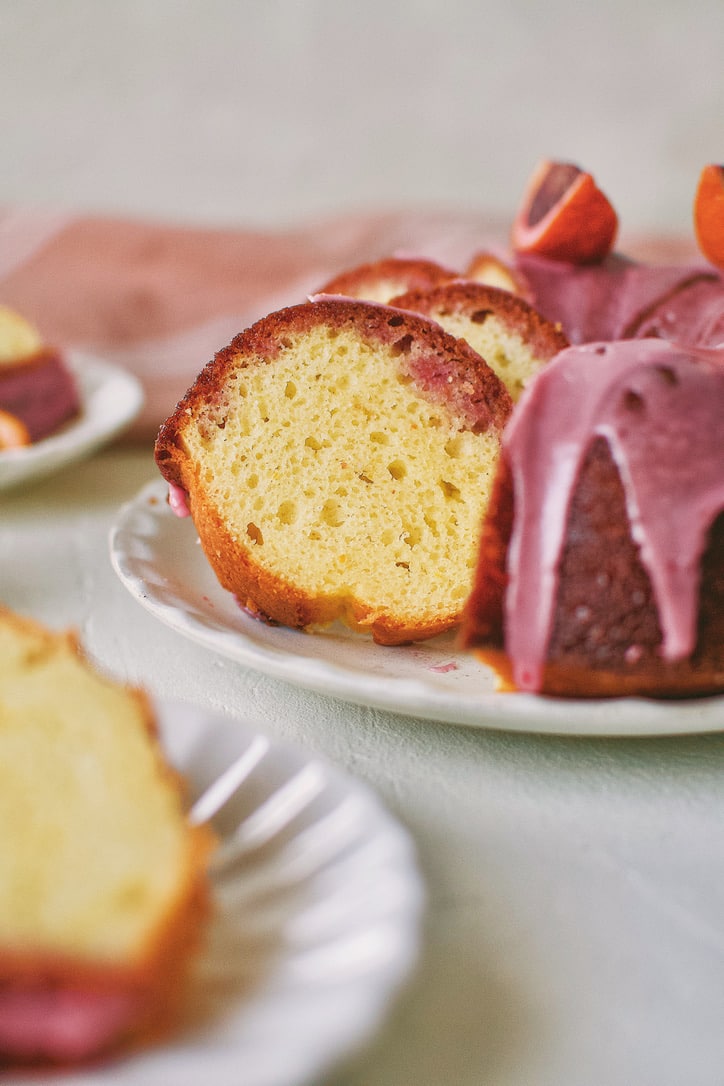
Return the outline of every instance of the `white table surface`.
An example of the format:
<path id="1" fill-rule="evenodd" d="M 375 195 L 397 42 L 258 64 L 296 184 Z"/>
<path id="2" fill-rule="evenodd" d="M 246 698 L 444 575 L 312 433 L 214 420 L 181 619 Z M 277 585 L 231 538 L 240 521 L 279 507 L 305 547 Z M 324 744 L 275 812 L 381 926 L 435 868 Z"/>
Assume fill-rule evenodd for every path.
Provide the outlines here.
<path id="1" fill-rule="evenodd" d="M 150 450 L 115 447 L 30 488 L 0 495 L 0 600 L 55 627 L 75 626 L 89 652 L 102 666 L 164 698 L 178 698 L 255 720 L 271 736 L 301 744 L 369 783 L 414 836 L 429 896 L 421 962 L 376 1039 L 348 1065 L 333 1071 L 328 1082 L 344 1086 L 720 1086 L 724 1073 L 724 735 L 636 739 L 563 738 L 474 730 L 366 709 L 292 687 L 220 658 L 163 626 L 131 597 L 111 569 L 106 535 L 119 507 L 156 474 Z"/>

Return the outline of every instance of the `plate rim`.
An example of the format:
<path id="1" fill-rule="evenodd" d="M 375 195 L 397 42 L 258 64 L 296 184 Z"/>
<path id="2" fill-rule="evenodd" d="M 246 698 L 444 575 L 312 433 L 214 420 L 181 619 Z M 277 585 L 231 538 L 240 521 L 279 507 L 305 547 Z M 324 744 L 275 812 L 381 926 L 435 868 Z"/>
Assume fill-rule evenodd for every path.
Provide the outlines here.
<path id="1" fill-rule="evenodd" d="M 140 380 L 127 369 L 100 356 L 73 349 L 63 351 L 64 359 L 78 384 L 82 407 L 80 415 L 66 424 L 59 430 L 28 446 L 4 450 L 0 454 L 0 489 L 8 489 L 28 481 L 46 477 L 89 455 L 99 447 L 109 442 L 126 428 L 140 414 L 146 396 Z M 117 386 L 118 394 L 111 400 L 112 410 L 101 417 L 90 410 L 94 396 L 111 386 Z"/>
<path id="2" fill-rule="evenodd" d="M 242 630 L 228 628 L 214 632 L 155 595 L 151 587 L 134 571 L 123 539 L 138 516 L 169 517 L 182 526 L 185 522 L 173 515 L 166 501 L 167 483 L 160 477 L 147 483 L 119 509 L 108 535 L 111 564 L 125 588 L 149 612 L 168 627 L 211 650 L 252 669 L 312 691 L 363 706 L 442 723 L 492 730 L 565 736 L 634 738 L 700 734 L 724 731 L 724 696 L 696 699 L 673 700 L 642 698 L 580 699 L 551 697 L 517 692 L 495 692 L 482 690 L 479 698 L 455 702 L 447 692 L 416 679 L 403 678 L 370 685 L 371 674 L 355 672 L 335 661 L 261 645 Z M 283 633 L 296 636 L 301 647 L 305 638 L 319 635 L 285 629 Z M 481 675 L 490 670 L 480 663 Z M 434 646 L 435 640 L 418 645 Z M 406 651 L 397 647 L 389 651 Z"/>
<path id="3" fill-rule="evenodd" d="M 110 1060 L 99 1069 L 104 1082 L 118 1086 L 145 1086 L 149 1081 L 198 1083 L 200 1071 L 207 1071 L 219 1086 L 236 1086 L 240 1059 L 246 1059 L 245 1080 L 253 1086 L 304 1086 L 360 1052 L 373 1039 L 414 974 L 420 958 L 428 895 L 413 836 L 373 788 L 316 752 L 294 742 L 276 738 L 250 717 L 149 694 L 164 757 L 187 781 L 189 809 L 207 786 L 196 756 L 198 738 L 223 740 L 212 749 L 223 747 L 222 777 L 229 747 L 234 751 L 230 765 L 261 740 L 263 753 L 241 782 L 264 793 L 261 803 L 246 813 L 252 821 L 264 802 L 287 783 L 313 768 L 322 781 L 323 810 L 335 811 L 350 800 L 362 801 L 364 817 L 357 817 L 365 832 L 352 848 L 357 879 L 368 871 L 394 874 L 396 891 L 392 905 L 384 906 L 372 917 L 370 931 L 380 924 L 391 937 L 389 952 L 374 968 L 341 983 L 343 991 L 349 993 L 341 1020 L 329 1015 L 329 1002 L 340 990 L 336 974 L 322 979 L 323 1018 L 316 1017 L 317 1031 L 309 1031 L 309 1014 L 305 1014 L 305 1027 L 290 1050 L 294 1058 L 292 1075 L 289 1055 L 269 1053 L 265 1035 L 259 1038 L 259 1051 L 244 1046 L 244 1033 L 255 1035 L 246 1020 L 265 1022 L 269 1015 L 289 1015 L 289 1004 L 304 998 L 314 1009 L 314 1002 L 304 995 L 305 985 L 284 974 L 284 963 L 293 961 L 298 949 L 291 945 L 288 954 L 275 959 L 267 988 L 246 990 L 233 996 L 227 1013 L 242 1013 L 239 1047 L 235 1049 L 227 1020 L 206 1019 L 197 1031 L 192 1013 L 170 1037 L 116 1061 Z M 79 1070 L 68 1074 L 68 1086 L 93 1086 L 99 1079 L 99 1072 Z M 320 879 L 322 901 L 328 877 L 324 863 L 301 880 L 306 885 Z M 311 807 L 291 836 L 316 825 L 319 813 Z M 343 850 L 345 875 L 349 877 L 347 845 Z M 296 915 L 300 915 L 309 902 L 299 903 Z M 352 926 L 353 935 L 369 928 Z M 258 862 L 264 871 L 264 850 Z"/>

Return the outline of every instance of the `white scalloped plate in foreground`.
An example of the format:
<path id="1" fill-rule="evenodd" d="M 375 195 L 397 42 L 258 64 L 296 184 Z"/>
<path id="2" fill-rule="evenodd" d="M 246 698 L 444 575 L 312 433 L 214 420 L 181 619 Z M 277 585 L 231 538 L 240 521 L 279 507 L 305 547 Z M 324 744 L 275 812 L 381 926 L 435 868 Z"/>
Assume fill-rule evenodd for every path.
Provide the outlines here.
<path id="1" fill-rule="evenodd" d="M 207 945 L 194 976 L 183 1021 L 173 1040 L 98 1069 L 62 1077 L 63 1086 L 201 1086 L 298 1086 L 309 1083 L 370 1039 L 417 960 L 424 895 L 411 840 L 368 789 L 303 751 L 276 744 L 247 724 L 188 706 L 157 703 L 162 740 L 171 762 L 187 776 L 194 819 L 212 822 L 220 838 L 210 871 L 216 909 Z"/>
<path id="2" fill-rule="evenodd" d="M 310 634 L 262 624 L 244 613 L 230 594 L 221 589 L 201 549 L 192 520 L 175 518 L 168 506 L 164 481 L 152 482 L 121 510 L 109 537 L 112 563 L 123 583 L 144 607 L 167 625 L 190 638 L 250 668 L 309 689 L 360 704 L 439 721 L 470 726 L 556 734 L 642 736 L 719 731 L 724 729 L 724 698 L 659 701 L 643 699 L 578 700 L 545 698 L 527 694 L 495 693 L 493 674 L 471 655 L 456 651 L 453 636 L 443 636 L 411 646 L 388 648 L 336 626 L 323 633 Z"/>
<path id="3" fill-rule="evenodd" d="M 82 405 L 81 412 L 77 418 L 49 437 L 25 447 L 0 451 L 0 491 L 46 477 L 89 455 L 123 430 L 139 414 L 143 401 L 143 393 L 139 381 L 125 370 L 99 359 L 69 351 L 66 362 L 78 381 Z"/>

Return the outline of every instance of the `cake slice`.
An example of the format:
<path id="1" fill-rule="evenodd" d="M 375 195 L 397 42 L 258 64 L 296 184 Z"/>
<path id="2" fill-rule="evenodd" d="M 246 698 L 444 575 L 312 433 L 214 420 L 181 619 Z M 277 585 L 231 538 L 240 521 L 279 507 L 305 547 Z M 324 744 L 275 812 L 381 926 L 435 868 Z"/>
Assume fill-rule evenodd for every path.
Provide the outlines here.
<path id="1" fill-rule="evenodd" d="M 210 362 L 160 431 L 156 444 L 156 462 L 170 485 L 184 490 L 203 548 L 221 584 L 252 612 L 289 627 L 312 628 L 339 620 L 387 645 L 430 637 L 457 623 L 471 586 L 479 527 L 499 452 L 501 433 L 513 405 L 506 388 L 477 352 L 420 315 L 351 299 L 325 298 L 270 314 L 239 336 Z"/>
<path id="2" fill-rule="evenodd" d="M 411 291 L 392 299 L 390 304 L 400 308 L 413 310 L 433 319 L 452 335 L 465 340 L 482 356 L 505 384 L 515 402 L 533 376 L 561 350 L 568 346 L 568 341 L 558 326 L 547 320 L 523 299 L 503 289 L 459 279 L 425 291 Z"/>
<path id="3" fill-rule="evenodd" d="M 327 282 L 317 291 L 316 295 L 340 295 L 373 302 L 386 303 L 393 297 L 409 290 L 427 290 L 437 285 L 457 278 L 458 273 L 430 260 L 420 258 L 388 257 L 377 261 L 363 264 L 344 271 Z"/>
<path id="4" fill-rule="evenodd" d="M 205 863 L 211 836 L 205 828 L 190 828 L 184 813 L 181 780 L 166 765 L 156 738 L 150 705 L 143 694 L 101 676 L 84 657 L 72 635 L 54 633 L 0 608 L 0 1062 L 76 1064 L 130 1042 L 149 1037 L 171 1024 L 191 957 L 196 950 L 208 909 Z"/>
<path id="5" fill-rule="evenodd" d="M 0 428 L 0 449 L 37 442 L 55 432 L 64 424 L 77 416 L 80 410 L 80 396 L 75 380 L 60 352 L 44 344 L 37 330 L 19 314 L 7 307 L 0 305 L 0 410 L 2 417 Z"/>

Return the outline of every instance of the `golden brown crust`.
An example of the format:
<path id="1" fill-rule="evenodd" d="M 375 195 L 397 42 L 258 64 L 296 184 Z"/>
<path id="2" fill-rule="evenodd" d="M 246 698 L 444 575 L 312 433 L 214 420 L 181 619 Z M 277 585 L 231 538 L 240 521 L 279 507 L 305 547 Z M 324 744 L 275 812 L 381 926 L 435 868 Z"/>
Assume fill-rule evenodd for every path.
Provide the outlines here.
<path id="1" fill-rule="evenodd" d="M 409 290 L 428 290 L 439 284 L 457 278 L 458 273 L 429 260 L 391 257 L 346 270 L 325 283 L 316 294 L 343 295 L 360 299 L 387 301 L 393 296 Z"/>
<path id="2" fill-rule="evenodd" d="M 391 305 L 421 313 L 437 320 L 450 316 L 462 317 L 474 324 L 482 324 L 491 316 L 509 332 L 519 335 L 533 353 L 544 363 L 570 345 L 561 328 L 546 319 L 524 299 L 499 288 L 465 280 L 457 280 L 426 291 L 410 291 L 391 299 Z"/>
<path id="3" fill-rule="evenodd" d="M 485 284 L 499 287 L 530 301 L 531 295 L 530 287 L 521 271 L 491 252 L 487 251 L 479 251 L 474 254 L 466 268 L 464 278 Z"/>

